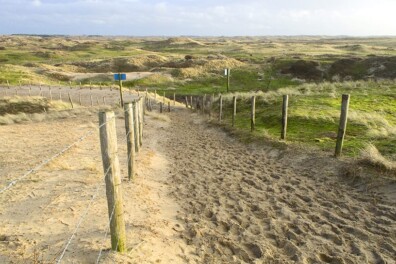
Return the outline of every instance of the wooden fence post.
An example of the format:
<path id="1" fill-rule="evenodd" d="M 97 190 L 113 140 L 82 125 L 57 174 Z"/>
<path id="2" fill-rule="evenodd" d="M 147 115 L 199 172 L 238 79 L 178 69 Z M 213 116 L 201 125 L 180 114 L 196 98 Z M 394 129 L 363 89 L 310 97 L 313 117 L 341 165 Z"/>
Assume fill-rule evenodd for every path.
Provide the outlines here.
<path id="1" fill-rule="evenodd" d="M 103 99 L 103 105 L 107 105 L 106 104 L 105 96 L 104 95 L 102 101 Z"/>
<path id="2" fill-rule="evenodd" d="M 187 96 L 185 96 L 185 100 L 186 108 L 188 108 L 188 100 Z"/>
<path id="3" fill-rule="evenodd" d="M 219 122 L 222 122 L 222 115 L 223 101 L 222 96 L 220 93 L 219 102 Z"/>
<path id="4" fill-rule="evenodd" d="M 173 104 L 175 107 L 176 103 L 176 97 L 174 92 L 173 94 Z"/>
<path id="5" fill-rule="evenodd" d="M 168 102 L 168 112 L 171 112 L 170 102 Z"/>
<path id="6" fill-rule="evenodd" d="M 133 106 L 133 111 L 134 125 L 135 145 L 135 151 L 138 153 L 140 151 L 139 136 L 139 126 L 138 109 L 138 104 L 136 100 L 132 102 Z"/>
<path id="7" fill-rule="evenodd" d="M 160 102 L 160 113 L 164 112 L 163 111 L 163 104 L 164 103 Z"/>
<path id="8" fill-rule="evenodd" d="M 282 140 L 286 140 L 287 129 L 288 113 L 288 106 L 289 96 L 287 95 L 283 95 L 282 113 L 282 123 L 281 138 Z"/>
<path id="9" fill-rule="evenodd" d="M 52 90 L 50 86 L 49 89 L 49 98 L 51 102 L 53 98 L 52 97 Z"/>
<path id="10" fill-rule="evenodd" d="M 343 94 L 342 96 L 342 100 L 341 111 L 340 120 L 337 138 L 335 153 L 335 157 L 339 157 L 341 155 L 343 144 L 344 139 L 346 131 L 347 121 L 348 111 L 349 107 L 350 95 L 348 94 Z"/>
<path id="11" fill-rule="evenodd" d="M 194 97 L 190 96 L 190 106 L 192 110 L 193 108 L 193 98 Z"/>
<path id="12" fill-rule="evenodd" d="M 124 105 L 125 119 L 125 124 L 127 143 L 128 161 L 127 159 L 128 165 L 128 179 L 131 180 L 134 178 L 135 172 L 135 139 L 134 128 L 133 111 L 133 107 L 132 103 L 125 103 Z"/>
<path id="13" fill-rule="evenodd" d="M 253 132 L 255 129 L 255 107 L 256 97 L 254 96 L 252 96 L 251 101 L 251 131 Z"/>
<path id="14" fill-rule="evenodd" d="M 126 244 L 125 225 L 123 207 L 121 184 L 120 168 L 117 153 L 117 142 L 115 116 L 113 112 L 99 112 L 100 138 L 101 148 L 103 167 L 105 175 L 107 201 L 108 207 L 108 213 L 110 221 L 111 245 L 113 250 L 120 252 L 126 252 Z"/>
<path id="15" fill-rule="evenodd" d="M 59 91 L 59 100 L 62 100 L 62 91 Z M 52 96 L 51 97 L 52 99 Z"/>
<path id="16" fill-rule="evenodd" d="M 73 102 L 71 97 L 69 92 L 68 95 L 69 101 L 73 110 L 74 107 Z"/>
<path id="17" fill-rule="evenodd" d="M 143 100 L 140 98 L 138 102 L 139 104 L 139 108 L 138 112 L 139 116 L 139 142 L 140 146 L 142 146 L 143 130 L 143 120 L 144 116 L 143 111 Z"/>
<path id="18" fill-rule="evenodd" d="M 236 111 L 237 104 L 236 97 L 236 96 L 233 96 L 233 107 L 232 122 L 232 127 L 236 126 L 235 125 Z"/>
<path id="19" fill-rule="evenodd" d="M 93 98 L 91 93 L 90 96 L 91 107 L 93 107 Z"/>

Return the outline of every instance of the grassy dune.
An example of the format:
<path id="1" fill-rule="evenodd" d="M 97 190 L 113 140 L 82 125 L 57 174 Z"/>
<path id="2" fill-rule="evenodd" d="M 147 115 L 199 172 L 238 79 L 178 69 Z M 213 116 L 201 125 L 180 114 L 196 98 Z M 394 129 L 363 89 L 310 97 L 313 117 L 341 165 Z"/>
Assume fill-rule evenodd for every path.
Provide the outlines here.
<path id="1" fill-rule="evenodd" d="M 163 37 L 141 38 L 114 37 L 10 36 L 0 36 L 0 85 L 11 84 L 45 83 L 49 84 L 73 82 L 72 85 L 91 83 L 95 85 L 113 85 L 112 72 L 151 72 L 155 74 L 142 78 L 124 82 L 124 87 L 154 90 L 161 94 L 196 95 L 226 93 L 226 79 L 223 68 L 231 68 L 230 89 L 231 94 L 226 95 L 225 123 L 230 122 L 230 100 L 235 93 L 238 97 L 239 110 L 236 127 L 242 131 L 249 131 L 249 99 L 252 94 L 257 94 L 257 131 L 253 134 L 278 140 L 280 131 L 281 95 L 290 94 L 288 141 L 314 145 L 326 151 L 333 149 L 339 115 L 341 93 L 351 93 L 351 101 L 347 136 L 344 150 L 348 156 L 357 156 L 367 146 L 373 146 L 389 159 L 396 159 L 395 113 L 396 75 L 396 38 L 265 37 L 211 38 L 167 38 Z M 77 74 L 84 76 L 77 81 L 72 77 Z"/>
<path id="2" fill-rule="evenodd" d="M 250 137 L 250 97 L 256 95 L 256 131 L 252 134 L 256 137 L 265 137 L 275 140 L 280 139 L 282 95 L 289 94 L 289 111 L 287 140 L 291 142 L 299 142 L 315 146 L 326 151 L 334 151 L 340 113 L 341 95 L 348 92 L 351 96 L 348 124 L 344 147 L 344 154 L 351 156 L 359 156 L 368 146 L 377 148 L 382 155 L 391 160 L 396 160 L 396 85 L 395 81 L 371 82 L 358 81 L 358 82 L 325 83 L 317 84 L 305 84 L 290 88 L 280 89 L 267 93 L 237 93 L 224 95 L 224 124 L 230 128 L 232 117 L 232 97 L 237 95 L 237 114 L 235 128 L 243 132 L 245 136 Z M 218 106 L 216 103 L 213 107 L 217 110 Z"/>

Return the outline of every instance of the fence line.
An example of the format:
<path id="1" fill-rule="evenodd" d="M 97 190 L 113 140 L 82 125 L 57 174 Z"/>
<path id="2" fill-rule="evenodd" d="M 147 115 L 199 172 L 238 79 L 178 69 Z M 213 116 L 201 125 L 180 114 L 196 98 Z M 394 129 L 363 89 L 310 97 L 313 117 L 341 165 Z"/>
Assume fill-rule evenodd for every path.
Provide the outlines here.
<path id="1" fill-rule="evenodd" d="M 21 176 L 13 180 L 4 188 L 0 192 L 0 194 L 4 192 L 17 184 L 17 183 L 31 174 L 38 171 L 50 162 L 63 154 L 77 144 L 81 142 L 94 133 L 98 128 L 100 129 L 112 122 L 116 119 L 118 115 L 111 116 L 97 127 L 84 134 L 77 140 L 70 144 L 59 152 L 39 164 Z M 57 252 L 58 257 L 55 259 L 56 263 L 61 263 L 74 239 L 77 235 L 78 230 L 80 229 L 82 224 L 90 214 L 89 212 L 97 198 L 101 187 L 104 181 L 100 181 L 95 187 L 91 198 L 79 217 L 77 222 L 70 235 L 62 246 L 62 250 Z M 139 124 L 130 129 L 136 129 L 135 136 L 139 131 L 139 137 L 136 138 L 136 142 L 139 147 L 142 145 L 143 123 L 145 108 L 144 102 L 142 101 L 143 97 L 139 97 L 134 103 L 133 116 L 135 117 L 134 124 Z M 114 203 L 109 220 L 109 229 L 105 230 L 104 241 L 107 237 L 110 229 L 113 238 L 112 222 L 116 216 L 117 209 L 116 207 L 117 203 Z M 114 239 L 115 248 L 112 246 L 113 250 L 118 250 L 122 242 L 118 236 L 117 239 Z M 105 182 L 111 170 L 112 166 L 107 166 L 104 176 Z M 132 132 L 130 131 L 126 133 L 121 142 L 127 141 L 130 137 Z M 97 263 L 99 262 L 103 252 L 103 245 L 97 257 Z M 128 161 L 129 161 L 134 150 L 128 153 Z M 110 154 L 110 148 L 104 152 Z M 127 109 L 124 109 L 124 113 L 127 114 Z M 146 108 L 148 105 L 148 100 L 146 100 Z M 68 93 L 70 102 L 70 96 Z"/>

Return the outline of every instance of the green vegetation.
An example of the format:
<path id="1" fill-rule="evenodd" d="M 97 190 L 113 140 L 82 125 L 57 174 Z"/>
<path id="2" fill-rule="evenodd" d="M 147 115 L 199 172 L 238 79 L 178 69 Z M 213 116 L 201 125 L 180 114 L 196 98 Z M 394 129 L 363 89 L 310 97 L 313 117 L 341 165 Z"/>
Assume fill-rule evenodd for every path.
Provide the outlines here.
<path id="1" fill-rule="evenodd" d="M 265 137 L 275 140 L 280 139 L 282 95 L 289 94 L 289 111 L 287 141 L 305 143 L 316 146 L 325 151 L 334 151 L 339 119 L 341 99 L 341 94 L 347 93 L 351 95 L 347 132 L 344 145 L 344 154 L 356 157 L 367 144 L 375 145 L 381 153 L 388 158 L 396 160 L 396 85 L 395 81 L 371 82 L 360 82 L 324 83 L 319 85 L 307 84 L 267 93 L 244 93 L 231 94 L 224 96 L 224 119 L 223 124 L 230 127 L 232 116 L 232 96 L 237 95 L 237 114 L 235 128 L 246 133 L 250 131 L 250 97 L 256 95 L 256 130 L 253 134 L 258 137 Z M 216 103 L 213 108 L 218 109 Z"/>
<path id="2" fill-rule="evenodd" d="M 231 69 L 230 94 L 225 95 L 225 124 L 230 124 L 231 112 L 231 98 L 233 94 L 238 96 L 238 116 L 235 130 L 250 136 L 267 137 L 277 142 L 280 132 L 281 95 L 290 94 L 289 111 L 288 141 L 314 145 L 326 151 L 333 151 L 338 123 L 341 93 L 351 93 L 349 118 L 344 153 L 354 157 L 368 144 L 377 148 L 382 154 L 391 159 L 396 160 L 395 80 L 396 76 L 396 38 L 337 38 L 315 37 L 291 37 L 185 38 L 80 37 L 18 36 L 0 36 L 0 85 L 6 85 L 8 80 L 11 85 L 24 84 L 56 84 L 61 81 L 65 86 L 70 82 L 74 85 L 117 85 L 112 79 L 113 72 L 143 73 L 123 83 L 125 88 L 156 90 L 159 94 L 196 95 L 226 93 L 225 67 Z M 257 96 L 257 130 L 250 134 L 250 97 L 253 93 Z M 372 147 L 366 153 L 376 153 Z"/>

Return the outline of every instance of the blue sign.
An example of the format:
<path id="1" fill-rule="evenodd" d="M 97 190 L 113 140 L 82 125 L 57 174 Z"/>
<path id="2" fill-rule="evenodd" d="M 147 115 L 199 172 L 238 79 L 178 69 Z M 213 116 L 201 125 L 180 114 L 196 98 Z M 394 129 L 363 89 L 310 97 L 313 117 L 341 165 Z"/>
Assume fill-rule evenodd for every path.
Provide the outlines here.
<path id="1" fill-rule="evenodd" d="M 114 74 L 114 80 L 118 81 L 121 80 L 126 80 L 126 74 Z"/>

